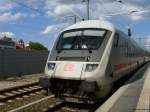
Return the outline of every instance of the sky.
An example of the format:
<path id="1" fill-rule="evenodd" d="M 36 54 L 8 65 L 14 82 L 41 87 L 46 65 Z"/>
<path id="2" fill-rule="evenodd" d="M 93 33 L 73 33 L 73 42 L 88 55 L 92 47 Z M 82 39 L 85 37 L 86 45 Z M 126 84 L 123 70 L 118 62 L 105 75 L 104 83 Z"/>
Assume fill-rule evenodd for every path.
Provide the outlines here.
<path id="1" fill-rule="evenodd" d="M 27 43 L 30 41 L 39 42 L 45 45 L 46 47 L 51 48 L 53 43 L 55 39 L 64 28 L 75 23 L 71 16 L 76 15 L 86 19 L 86 0 L 83 3 L 83 0 L 0 0 L 0 37 L 6 35 L 13 38 L 15 40 L 23 39 Z M 142 46 L 144 46 L 150 50 L 150 0 L 90 0 L 90 19 L 99 20 L 105 20 L 109 21 L 113 24 L 118 28 L 127 33 L 127 29 L 129 26 L 132 30 L 132 38 L 136 40 Z M 80 19 L 77 19 L 77 23 L 81 21 Z"/>

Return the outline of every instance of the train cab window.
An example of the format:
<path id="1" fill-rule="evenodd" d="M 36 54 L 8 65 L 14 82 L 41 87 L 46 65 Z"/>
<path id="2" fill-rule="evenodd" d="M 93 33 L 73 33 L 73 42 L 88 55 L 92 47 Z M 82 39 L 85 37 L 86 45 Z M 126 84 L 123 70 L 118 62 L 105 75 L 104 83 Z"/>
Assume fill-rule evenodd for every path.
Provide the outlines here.
<path id="1" fill-rule="evenodd" d="M 104 39 L 105 38 L 108 31 L 103 29 L 73 29 L 75 30 L 70 30 L 63 32 L 60 36 L 56 49 L 59 50 L 93 50 L 98 49 L 101 45 Z"/>
<path id="2" fill-rule="evenodd" d="M 114 37 L 114 47 L 118 47 L 119 43 L 119 34 L 116 33 Z"/>

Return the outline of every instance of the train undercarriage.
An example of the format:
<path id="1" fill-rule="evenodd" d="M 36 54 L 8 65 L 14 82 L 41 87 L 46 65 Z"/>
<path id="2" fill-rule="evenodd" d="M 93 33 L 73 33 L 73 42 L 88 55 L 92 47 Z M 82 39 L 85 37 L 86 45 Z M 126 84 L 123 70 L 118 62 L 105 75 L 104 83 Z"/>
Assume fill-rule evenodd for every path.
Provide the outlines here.
<path id="1" fill-rule="evenodd" d="M 70 80 L 54 78 L 49 79 L 43 78 L 44 79 L 40 79 L 40 84 L 43 88 L 45 85 L 45 90 L 46 88 L 47 92 L 49 91 L 54 94 L 56 98 L 60 98 L 65 100 L 66 99 L 72 98 L 77 99 L 80 101 L 87 102 L 97 102 L 96 90 L 97 91 L 98 91 L 98 87 L 96 83 L 97 82 L 87 82 L 83 80 Z"/>

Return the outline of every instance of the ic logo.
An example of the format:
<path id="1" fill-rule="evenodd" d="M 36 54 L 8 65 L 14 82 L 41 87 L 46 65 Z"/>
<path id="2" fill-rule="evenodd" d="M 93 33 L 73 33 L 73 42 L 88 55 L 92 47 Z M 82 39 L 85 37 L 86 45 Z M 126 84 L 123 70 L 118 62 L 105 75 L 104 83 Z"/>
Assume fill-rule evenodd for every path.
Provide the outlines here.
<path id="1" fill-rule="evenodd" d="M 64 67 L 64 71 L 74 71 L 75 69 L 75 65 L 73 64 L 65 64 Z"/>

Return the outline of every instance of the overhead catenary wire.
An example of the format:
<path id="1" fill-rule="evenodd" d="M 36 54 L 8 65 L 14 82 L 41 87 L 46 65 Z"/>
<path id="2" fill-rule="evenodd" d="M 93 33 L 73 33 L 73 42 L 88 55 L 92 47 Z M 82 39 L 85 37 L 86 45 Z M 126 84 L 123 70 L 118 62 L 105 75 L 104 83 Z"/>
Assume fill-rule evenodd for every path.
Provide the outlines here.
<path id="1" fill-rule="evenodd" d="M 99 2 L 106 12 L 106 13 L 110 14 L 110 12 L 105 6 L 102 0 L 98 0 L 98 2 Z"/>
<path id="2" fill-rule="evenodd" d="M 125 14 L 131 15 L 134 14 L 138 13 L 136 14 L 141 13 L 141 14 L 144 13 L 148 13 L 150 10 L 150 5 L 146 6 L 148 7 L 137 9 L 139 10 L 133 10 L 129 12 L 125 12 L 121 13 L 123 12 L 111 14 L 104 16 L 107 17 L 111 17 Z M 121 3 L 121 4 L 126 6 L 127 7 L 128 7 L 126 3 L 127 2 L 125 2 L 122 0 L 115 0 L 120 3 Z M 128 29 L 135 24 L 136 23 L 133 23 L 128 25 Z M 142 39 L 143 41 L 143 38 L 137 38 L 139 41 L 140 44 Z M 145 37 L 144 39 L 146 39 Z M 103 6 L 103 8 L 104 8 L 104 7 Z"/>
<path id="3" fill-rule="evenodd" d="M 43 14 L 43 12 L 42 12 L 38 9 L 33 8 L 27 5 L 22 3 L 15 0 L 8 0 L 15 3 L 21 6 L 25 7 L 34 11 L 40 14 Z"/>
<path id="4" fill-rule="evenodd" d="M 41 11 L 38 9 L 32 8 L 32 7 L 18 1 L 14 0 L 8 0 L 15 3 L 19 5 L 29 9 L 37 13 L 44 15 L 47 14 L 45 12 Z M 74 16 L 74 21 L 75 23 L 77 18 L 81 20 L 83 20 L 83 19 L 77 12 L 73 10 L 69 7 L 67 7 L 69 11 L 73 14 L 72 17 L 73 18 Z M 58 15 L 54 13 L 52 14 L 54 14 L 53 18 L 60 19 L 67 18 L 68 16 L 64 16 L 63 17 Z M 71 17 L 70 16 L 69 14 L 70 19 Z"/>
<path id="5" fill-rule="evenodd" d="M 14 0 L 8 0 L 15 3 L 21 6 L 31 10 L 42 15 L 45 15 L 46 13 L 42 11 L 41 11 L 38 9 L 32 8 L 32 7 L 18 1 Z M 55 18 L 62 18 L 62 17 L 57 15 L 54 13 L 55 14 Z"/>

